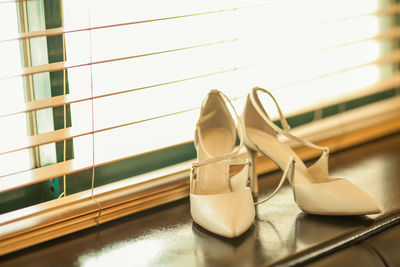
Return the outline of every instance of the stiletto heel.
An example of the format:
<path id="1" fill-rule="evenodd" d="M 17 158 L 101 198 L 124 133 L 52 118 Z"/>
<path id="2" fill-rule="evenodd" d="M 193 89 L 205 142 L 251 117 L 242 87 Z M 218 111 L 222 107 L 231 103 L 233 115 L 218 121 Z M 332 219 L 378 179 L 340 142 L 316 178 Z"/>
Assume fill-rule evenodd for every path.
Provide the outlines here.
<path id="1" fill-rule="evenodd" d="M 195 143 L 198 161 L 192 164 L 190 179 L 190 209 L 193 220 L 198 224 L 209 231 L 222 236 L 230 238 L 236 237 L 244 233 L 253 225 L 255 210 L 251 191 L 248 186 L 250 161 L 246 158 L 245 160 L 235 159 L 235 157 L 243 146 L 243 126 L 238 115 L 229 99 L 219 91 L 213 89 L 203 102 L 195 133 Z M 243 165 L 242 170 L 230 177 L 230 167 L 235 165 Z M 233 110 L 237 120 L 237 130 L 234 121 L 225 103 L 229 103 Z M 240 141 L 239 146 L 235 148 L 238 133 Z"/>
<path id="2" fill-rule="evenodd" d="M 295 136 L 287 132 L 290 128 L 276 100 L 270 92 L 256 86 L 248 95 L 245 108 L 242 117 L 245 130 L 244 137 L 246 145 L 251 151 L 258 151 L 272 159 L 284 172 L 279 185 L 272 195 L 276 193 L 283 184 L 284 179 L 288 178 L 293 190 L 294 198 L 300 209 L 310 214 L 329 215 L 359 215 L 379 213 L 381 208 L 374 198 L 370 196 L 348 180 L 341 178 L 330 178 L 328 174 L 328 166 L 329 148 L 318 146 L 304 139 Z M 322 155 L 311 167 L 307 167 L 293 150 L 277 138 L 277 134 L 283 135 L 306 146 L 322 151 Z M 258 95 L 259 91 L 266 93 L 271 97 L 275 104 L 279 113 L 283 129 L 274 124 L 270 119 L 260 101 Z M 267 201 L 271 197 L 256 204 Z M 252 162 L 255 162 L 255 158 L 252 158 Z M 250 155 L 255 156 L 254 152 Z"/>
<path id="3" fill-rule="evenodd" d="M 258 176 L 256 171 L 256 167 L 257 151 L 250 149 L 252 148 L 247 148 L 247 150 L 250 160 L 251 163 L 249 175 L 249 180 L 250 188 L 252 192 L 254 197 L 257 197 L 258 195 L 259 190 L 258 189 Z"/>

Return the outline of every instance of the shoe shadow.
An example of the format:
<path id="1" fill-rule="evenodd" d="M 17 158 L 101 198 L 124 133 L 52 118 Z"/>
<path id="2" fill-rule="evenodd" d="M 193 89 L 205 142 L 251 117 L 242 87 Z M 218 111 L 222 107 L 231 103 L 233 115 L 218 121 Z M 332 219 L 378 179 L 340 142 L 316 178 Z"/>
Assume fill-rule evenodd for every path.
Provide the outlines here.
<path id="1" fill-rule="evenodd" d="M 240 236 L 235 238 L 225 238 L 214 234 L 206 230 L 194 222 L 192 224 L 192 229 L 194 237 L 195 247 L 195 257 L 199 266 L 254 266 L 254 257 L 252 257 L 256 248 L 256 239 L 257 237 L 254 225 L 246 232 Z"/>
<path id="2" fill-rule="evenodd" d="M 294 226 L 294 235 L 291 243 L 292 251 L 304 249 L 323 243 L 355 230 L 360 227 L 370 224 L 374 221 L 366 216 L 330 216 L 312 215 L 304 213 L 298 213 Z"/>

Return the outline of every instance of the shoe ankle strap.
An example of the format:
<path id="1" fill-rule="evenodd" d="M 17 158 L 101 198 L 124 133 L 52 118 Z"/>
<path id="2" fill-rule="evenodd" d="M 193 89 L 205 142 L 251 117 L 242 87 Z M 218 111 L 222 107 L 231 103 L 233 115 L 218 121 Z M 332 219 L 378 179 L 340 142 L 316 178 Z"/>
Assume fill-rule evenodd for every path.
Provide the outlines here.
<path id="1" fill-rule="evenodd" d="M 329 148 L 321 146 L 314 144 L 307 140 L 293 135 L 288 132 L 290 127 L 277 102 L 272 93 L 265 89 L 259 87 L 255 87 L 250 94 L 250 100 L 253 106 L 264 121 L 275 131 L 285 136 L 306 146 L 329 153 Z M 262 108 L 256 91 L 261 91 L 267 93 L 273 100 L 275 104 L 280 115 L 280 118 L 282 123 L 283 129 L 282 129 L 269 119 L 265 112 Z"/>
<path id="2" fill-rule="evenodd" d="M 258 205 L 263 203 L 267 201 L 273 197 L 280 189 L 283 185 L 285 180 L 286 180 L 287 178 L 291 185 L 292 184 L 293 176 L 294 178 L 295 166 L 296 160 L 292 157 L 290 157 L 288 161 L 283 174 L 281 178 L 277 187 L 276 188 L 269 196 L 262 200 L 254 203 L 254 205 Z"/>
<path id="3" fill-rule="evenodd" d="M 282 111 L 278 103 L 275 98 L 270 91 L 267 90 L 259 87 L 255 87 L 252 89 L 251 96 L 251 100 L 254 106 L 258 107 L 257 111 L 260 113 L 266 114 L 265 113 L 260 106 L 261 106 L 261 103 L 258 96 L 257 91 L 261 91 L 267 94 L 271 97 L 275 104 L 280 117 L 280 119 L 283 129 L 286 130 L 286 131 L 291 129 L 291 128 L 287 121 L 285 116 L 284 116 Z"/>

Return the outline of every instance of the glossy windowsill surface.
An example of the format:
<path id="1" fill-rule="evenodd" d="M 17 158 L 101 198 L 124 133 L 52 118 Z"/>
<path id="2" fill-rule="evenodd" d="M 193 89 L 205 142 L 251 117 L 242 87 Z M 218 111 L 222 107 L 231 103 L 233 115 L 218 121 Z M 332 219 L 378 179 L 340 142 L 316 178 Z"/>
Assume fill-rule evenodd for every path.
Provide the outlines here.
<path id="1" fill-rule="evenodd" d="M 368 216 L 338 217 L 307 215 L 300 211 L 293 199 L 292 191 L 287 183 L 271 201 L 257 207 L 257 216 L 253 227 L 241 237 L 231 240 L 222 238 L 212 234 L 193 223 L 190 216 L 188 198 L 155 208 L 35 246 L 5 256 L 0 259 L 0 266 L 109 266 L 120 262 L 130 266 L 249 266 L 268 265 L 315 253 L 335 242 L 343 242 L 353 235 L 369 229 L 400 211 L 400 133 L 359 146 L 333 154 L 330 158 L 330 173 L 332 177 L 346 177 L 378 200 L 384 210 L 382 214 Z M 259 178 L 261 198 L 269 193 L 277 184 L 282 172 L 275 172 Z"/>

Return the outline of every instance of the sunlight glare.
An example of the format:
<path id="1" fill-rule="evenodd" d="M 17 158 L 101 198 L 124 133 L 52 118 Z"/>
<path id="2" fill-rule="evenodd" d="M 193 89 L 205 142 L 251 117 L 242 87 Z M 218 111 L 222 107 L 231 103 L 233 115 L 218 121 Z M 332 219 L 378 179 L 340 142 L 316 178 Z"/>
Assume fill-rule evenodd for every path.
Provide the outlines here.
<path id="1" fill-rule="evenodd" d="M 272 1 L 267 5 L 175 19 L 157 21 L 93 30 L 90 37 L 87 31 L 67 36 L 67 59 L 73 62 L 88 63 L 91 48 L 93 61 L 105 61 L 117 58 L 128 58 L 92 66 L 94 96 L 98 96 L 140 88 L 145 89 L 94 100 L 95 120 L 95 130 L 152 118 L 200 106 L 202 99 L 210 89 L 220 89 L 230 97 L 239 98 L 235 103 L 238 107 L 243 106 L 244 97 L 252 86 L 260 86 L 273 90 L 287 115 L 296 114 L 311 107 L 333 102 L 361 92 L 381 79 L 380 68 L 374 62 L 383 54 L 377 41 L 367 40 L 379 33 L 379 19 L 372 13 L 378 9 L 378 0 L 295 0 L 291 1 Z M 99 162 L 140 153 L 191 140 L 198 110 L 144 122 L 96 134 L 96 157 Z M 265 1 L 210 1 L 201 2 L 175 0 L 171 2 L 147 1 L 140 4 L 133 2 L 110 6 L 108 1 L 90 1 L 91 26 L 97 26 L 170 17 L 261 3 Z M 73 8 L 79 1 L 74 0 L 67 3 L 65 9 L 66 27 L 74 28 L 79 24 L 89 26 L 84 14 L 89 14 L 88 10 L 79 13 L 78 22 L 73 20 Z M 78 75 L 69 75 L 71 95 L 79 91 L 89 95 L 91 89 L 86 80 L 82 84 Z M 91 116 L 80 116 L 91 111 L 82 106 L 72 113 L 73 127 L 90 123 Z M 209 44 L 201 47 L 185 49 L 200 44 Z M 187 78 L 202 76 L 193 80 Z M 154 11 L 155 3 L 159 8 Z M 221 42 L 210 45 L 210 42 Z M 212 76 L 206 75 L 221 72 Z M 85 123 L 77 122 L 85 119 Z"/>

